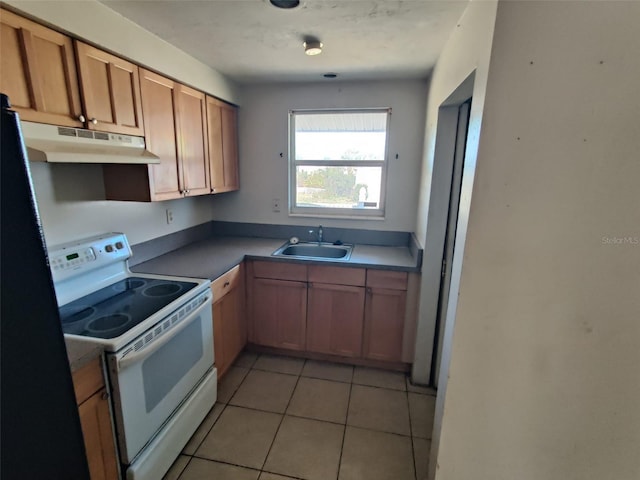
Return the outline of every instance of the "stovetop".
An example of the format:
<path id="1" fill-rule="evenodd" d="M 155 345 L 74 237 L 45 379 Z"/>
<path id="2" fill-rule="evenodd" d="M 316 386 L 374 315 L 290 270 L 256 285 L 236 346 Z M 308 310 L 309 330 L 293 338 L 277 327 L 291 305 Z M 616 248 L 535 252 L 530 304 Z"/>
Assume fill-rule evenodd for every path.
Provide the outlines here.
<path id="1" fill-rule="evenodd" d="M 95 338 L 109 339 L 117 337 L 139 324 L 187 292 L 196 287 L 199 283 L 164 279 L 145 278 L 132 276 L 105 287 L 60 307 L 60 315 L 64 333 Z"/>

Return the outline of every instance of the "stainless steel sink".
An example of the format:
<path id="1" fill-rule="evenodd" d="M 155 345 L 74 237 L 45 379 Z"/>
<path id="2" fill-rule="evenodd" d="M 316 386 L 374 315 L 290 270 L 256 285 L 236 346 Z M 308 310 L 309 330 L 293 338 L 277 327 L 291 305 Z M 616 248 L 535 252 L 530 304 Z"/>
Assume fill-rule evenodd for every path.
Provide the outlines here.
<path id="1" fill-rule="evenodd" d="M 336 245 L 329 243 L 320 243 L 316 242 L 292 244 L 288 242 L 271 255 L 294 258 L 317 260 L 348 261 L 352 253 L 353 245 Z"/>

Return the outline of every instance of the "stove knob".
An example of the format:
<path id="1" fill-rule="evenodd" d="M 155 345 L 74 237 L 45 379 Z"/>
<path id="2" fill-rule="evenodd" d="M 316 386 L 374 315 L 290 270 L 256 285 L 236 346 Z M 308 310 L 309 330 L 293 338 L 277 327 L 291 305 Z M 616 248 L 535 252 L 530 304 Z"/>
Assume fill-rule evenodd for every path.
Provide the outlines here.
<path id="1" fill-rule="evenodd" d="M 123 249 L 124 247 L 123 243 L 121 242 L 117 242 L 115 245 L 116 249 Z"/>
<path id="2" fill-rule="evenodd" d="M 106 252 L 110 253 L 114 251 L 114 249 L 112 245 L 107 245 L 105 248 Z"/>

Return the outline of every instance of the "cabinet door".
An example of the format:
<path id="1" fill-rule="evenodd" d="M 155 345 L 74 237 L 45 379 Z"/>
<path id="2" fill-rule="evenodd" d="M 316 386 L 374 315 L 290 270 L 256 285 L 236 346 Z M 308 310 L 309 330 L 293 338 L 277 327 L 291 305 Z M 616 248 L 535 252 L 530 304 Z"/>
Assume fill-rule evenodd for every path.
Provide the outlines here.
<path id="1" fill-rule="evenodd" d="M 244 283 L 242 280 L 225 298 L 225 303 L 223 307 L 223 314 L 226 319 L 230 319 L 226 325 L 226 333 L 228 333 L 228 343 L 229 361 L 233 362 L 246 345 L 247 341 L 247 330 L 246 317 L 244 311 L 244 303 L 245 294 Z"/>
<path id="2" fill-rule="evenodd" d="M 225 191 L 239 190 L 239 170 L 238 147 L 237 118 L 237 108 L 227 104 L 224 104 L 221 109 L 222 117 L 223 156 L 224 162 L 224 185 Z"/>
<path id="3" fill-rule="evenodd" d="M 406 291 L 369 287 L 368 286 L 365 305 L 364 346 L 364 357 L 368 359 L 399 362 L 402 358 L 403 333 L 406 303 Z"/>
<path id="4" fill-rule="evenodd" d="M 238 161 L 237 144 L 237 109 L 232 106 L 211 97 L 207 97 L 207 114 L 209 149 L 211 188 L 212 193 L 220 193 L 239 189 Z"/>
<path id="5" fill-rule="evenodd" d="M 111 424 L 108 397 L 104 388 L 90 397 L 79 406 L 79 414 L 85 445 L 91 480 L 118 480 L 118 470 Z"/>
<path id="6" fill-rule="evenodd" d="M 201 92 L 179 84 L 175 92 L 177 96 L 177 138 L 179 139 L 178 152 L 179 163 L 181 167 L 183 193 L 187 196 L 201 195 L 210 193 L 208 165 L 208 152 L 206 132 L 206 110 L 205 95 Z"/>
<path id="7" fill-rule="evenodd" d="M 214 303 L 212 308 L 213 316 L 214 353 L 214 360 L 218 373 L 218 380 L 222 377 L 228 366 L 226 362 L 224 339 L 224 319 L 222 309 L 223 300 Z"/>
<path id="8" fill-rule="evenodd" d="M 8 95 L 13 108 L 20 114 L 22 120 L 77 127 L 82 127 L 83 123 L 78 119 L 82 112 L 77 74 L 71 38 L 7 11 L 1 9 L 0 24 L 1 33 L 0 46 L 1 56 L 0 75 L 0 91 Z"/>
<path id="9" fill-rule="evenodd" d="M 253 280 L 251 306 L 252 311 L 253 331 L 256 344 L 294 350 L 305 350 L 306 326 L 307 283 L 299 282 L 257 278 Z"/>
<path id="10" fill-rule="evenodd" d="M 235 278 L 231 289 L 226 292 L 213 306 L 214 338 L 215 362 L 218 369 L 218 377 L 220 379 L 246 345 L 247 335 L 246 320 L 244 314 L 244 290 L 243 271 L 239 268 L 239 273 Z M 212 285 L 212 290 L 216 290 L 215 285 Z"/>
<path id="11" fill-rule="evenodd" d="M 143 136 L 143 125 L 138 66 L 115 56 L 81 42 L 76 41 L 76 49 L 81 89 L 85 107 L 88 124 L 88 128 L 103 131 Z"/>
<path id="12" fill-rule="evenodd" d="M 151 200 L 163 200 L 182 197 L 182 190 L 179 177 L 178 152 L 175 121 L 177 109 L 174 92 L 177 86 L 175 82 L 152 72 L 141 69 L 141 90 L 142 102 L 145 113 L 145 136 L 147 148 L 160 158 L 161 164 L 148 165 L 149 177 L 149 185 L 139 187 L 151 189 Z"/>
<path id="13" fill-rule="evenodd" d="M 362 341 L 365 289 L 361 287 L 314 283 L 309 284 L 308 297 L 307 336 L 307 351 L 332 354 L 353 357 L 360 357 L 362 352 Z"/>

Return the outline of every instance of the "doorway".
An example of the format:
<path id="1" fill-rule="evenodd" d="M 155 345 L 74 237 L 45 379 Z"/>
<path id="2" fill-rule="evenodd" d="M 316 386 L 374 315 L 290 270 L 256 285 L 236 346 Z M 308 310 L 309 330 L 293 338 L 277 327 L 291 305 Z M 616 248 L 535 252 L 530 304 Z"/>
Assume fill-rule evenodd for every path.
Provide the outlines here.
<path id="1" fill-rule="evenodd" d="M 440 277 L 440 286 L 439 290 L 432 356 L 430 377 L 432 385 L 437 385 L 439 380 L 439 374 L 442 355 L 444 335 L 444 326 L 447 314 L 451 281 L 451 277 L 460 201 L 466 146 L 469 128 L 469 122 L 472 98 L 468 98 L 456 107 L 448 107 L 456 109 L 456 122 L 455 137 L 449 195 L 448 208 Z"/>

